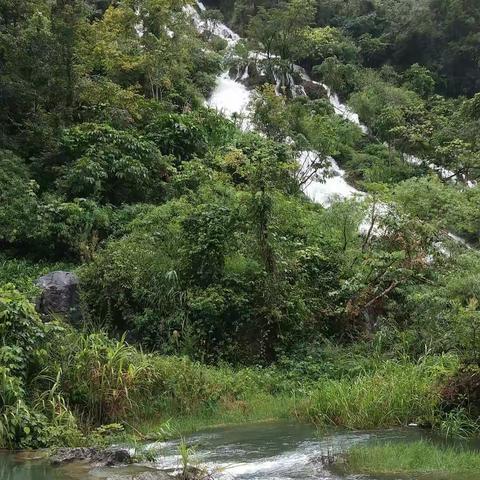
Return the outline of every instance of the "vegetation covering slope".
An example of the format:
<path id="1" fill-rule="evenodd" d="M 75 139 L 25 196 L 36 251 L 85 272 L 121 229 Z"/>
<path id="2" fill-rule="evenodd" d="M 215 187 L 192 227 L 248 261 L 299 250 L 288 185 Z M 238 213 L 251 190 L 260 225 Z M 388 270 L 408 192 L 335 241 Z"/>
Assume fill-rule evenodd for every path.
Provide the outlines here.
<path id="1" fill-rule="evenodd" d="M 21 2 L 0 2 L 0 247 L 0 446 L 18 447 L 84 443 L 111 430 L 100 425 L 123 422 L 117 431 L 155 415 L 159 423 L 171 416 L 254 417 L 267 402 L 278 402 L 277 415 L 294 415 L 320 422 L 364 429 L 414 421 L 464 435 L 476 432 L 480 405 L 479 241 L 480 105 L 478 61 L 480 5 L 464 0 L 386 0 L 324 1 L 296 0 L 286 3 L 209 2 L 205 15 L 211 28 L 224 17 L 247 38 L 231 48 L 210 28 L 199 34 L 181 0 L 28 0 Z M 76 270 L 81 280 L 85 326 L 80 332 L 56 319 L 40 319 L 30 302 L 35 298 L 34 277 L 60 267 Z M 203 105 L 221 71 L 247 67 L 251 73 L 253 133 L 240 130 L 238 119 L 228 120 Z M 364 200 L 335 201 L 329 208 L 311 202 L 302 192 L 308 182 L 321 175 L 330 155 L 335 158 L 358 188 L 368 193 Z M 295 96 L 286 82 L 275 93 L 273 74 L 301 82 L 296 62 L 314 78 L 327 84 L 357 111 L 369 133 L 335 114 L 322 86 L 303 79 L 306 95 Z M 306 176 L 297 163 L 299 152 L 311 149 L 319 158 Z M 251 48 L 268 53 L 252 65 Z M 454 240 L 460 234 L 470 245 Z"/>

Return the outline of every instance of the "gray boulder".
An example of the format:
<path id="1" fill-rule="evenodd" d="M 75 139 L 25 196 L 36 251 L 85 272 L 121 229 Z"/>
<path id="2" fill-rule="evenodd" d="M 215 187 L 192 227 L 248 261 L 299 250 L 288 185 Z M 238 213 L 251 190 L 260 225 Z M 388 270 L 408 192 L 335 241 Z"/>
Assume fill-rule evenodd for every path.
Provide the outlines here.
<path id="1" fill-rule="evenodd" d="M 37 302 L 36 308 L 39 313 L 47 316 L 53 314 L 58 314 L 63 316 L 73 323 L 77 323 L 81 321 L 81 314 L 79 296 L 79 280 L 75 273 L 63 271 L 55 271 L 43 276 L 38 279 L 36 285 L 42 290 Z"/>
<path id="2" fill-rule="evenodd" d="M 61 448 L 51 457 L 50 461 L 52 465 L 61 465 L 76 462 L 85 462 L 96 467 L 102 467 L 122 465 L 128 464 L 132 462 L 132 458 L 129 451 L 124 448 L 117 448 L 111 447 L 106 449 L 88 448 L 80 448 Z"/>

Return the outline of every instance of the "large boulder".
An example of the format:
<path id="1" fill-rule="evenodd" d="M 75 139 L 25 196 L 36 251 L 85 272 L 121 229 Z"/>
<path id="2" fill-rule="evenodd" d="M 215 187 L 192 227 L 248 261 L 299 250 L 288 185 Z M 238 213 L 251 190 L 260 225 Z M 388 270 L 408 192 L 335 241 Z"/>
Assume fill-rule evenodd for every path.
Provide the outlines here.
<path id="1" fill-rule="evenodd" d="M 53 314 L 57 314 L 65 317 L 73 323 L 79 323 L 81 319 L 81 313 L 79 297 L 79 280 L 75 273 L 63 271 L 55 271 L 43 276 L 37 280 L 36 285 L 41 289 L 41 293 L 37 300 L 36 308 L 39 313 L 46 316 Z"/>

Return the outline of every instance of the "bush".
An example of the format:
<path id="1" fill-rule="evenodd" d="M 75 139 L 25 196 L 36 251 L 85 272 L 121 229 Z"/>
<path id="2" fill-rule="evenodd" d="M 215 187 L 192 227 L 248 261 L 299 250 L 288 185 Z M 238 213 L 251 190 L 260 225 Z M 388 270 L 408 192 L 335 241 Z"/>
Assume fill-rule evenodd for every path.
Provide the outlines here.
<path id="1" fill-rule="evenodd" d="M 454 375 L 449 378 L 444 385 L 441 392 L 442 405 L 442 409 L 447 413 L 458 410 L 463 412 L 469 417 L 473 419 L 480 419 L 480 367 L 476 366 L 467 366 L 462 368 Z"/>

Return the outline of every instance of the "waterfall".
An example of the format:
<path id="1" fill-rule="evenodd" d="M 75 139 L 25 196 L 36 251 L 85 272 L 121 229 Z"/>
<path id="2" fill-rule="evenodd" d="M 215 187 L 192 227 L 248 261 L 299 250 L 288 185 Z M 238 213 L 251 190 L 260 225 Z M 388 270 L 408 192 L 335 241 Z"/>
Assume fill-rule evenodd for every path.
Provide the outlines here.
<path id="1" fill-rule="evenodd" d="M 184 12 L 190 16 L 197 30 L 201 33 L 206 31 L 210 31 L 214 34 L 226 40 L 230 47 L 234 46 L 240 40 L 240 36 L 234 32 L 224 24 L 219 22 L 215 22 L 207 20 L 203 20 L 194 6 L 188 4 L 183 7 Z M 197 2 L 198 9 L 205 12 L 206 8 L 201 2 Z"/>
<path id="2" fill-rule="evenodd" d="M 216 109 L 227 117 L 239 122 L 239 126 L 244 130 L 252 130 L 253 126 L 250 119 L 249 105 L 252 98 L 252 93 L 242 82 L 249 78 L 248 63 L 242 75 L 239 70 L 236 80 L 231 79 L 227 71 L 217 77 L 216 85 L 206 104 L 212 108 Z M 327 208 L 336 200 L 347 199 L 355 197 L 366 197 L 365 193 L 358 190 L 348 183 L 345 178 L 345 172 L 331 156 L 326 158 L 327 166 L 318 170 L 315 176 L 303 185 L 303 192 L 313 201 Z M 338 96 L 326 85 L 312 80 L 301 66 L 294 65 L 293 70 L 305 81 L 309 81 L 321 86 L 326 90 L 328 99 L 336 114 L 358 126 L 364 134 L 368 134 L 368 128 L 360 122 L 359 116 L 345 104 L 341 102 Z M 193 6 L 188 5 L 183 8 L 191 17 L 198 31 L 203 32 L 209 29 L 216 35 L 226 40 L 230 51 L 238 42 L 241 37 L 225 25 L 221 23 L 210 25 L 202 19 L 199 13 Z M 280 96 L 282 86 L 290 87 L 293 96 L 306 95 L 304 88 L 300 85 L 296 85 L 291 74 L 285 74 L 274 68 L 273 74 L 276 82 L 275 90 Z M 313 151 L 300 151 L 298 159 L 301 169 L 300 175 L 306 175 L 306 169 L 319 162 L 318 153 Z M 454 173 L 430 162 L 429 167 L 433 170 L 439 172 L 443 178 L 454 178 Z M 403 154 L 405 161 L 412 164 L 419 165 L 425 163 L 420 159 L 412 155 Z M 380 204 L 376 206 L 377 219 L 391 210 L 386 204 Z M 359 227 L 360 233 L 364 234 L 370 229 L 370 219 L 366 218 Z M 458 243 L 470 248 L 463 239 L 448 232 L 447 236 Z M 249 56 L 253 59 L 264 59 L 268 56 L 261 52 L 251 52 Z M 381 235 L 381 230 L 377 224 L 373 228 L 371 233 L 375 235 Z M 199 1 L 197 4 L 200 11 L 205 11 L 205 6 Z M 468 186 L 475 186 L 472 182 Z"/>
<path id="3" fill-rule="evenodd" d="M 242 75 L 239 70 L 236 79 L 231 79 L 229 73 L 225 72 L 217 77 L 215 88 L 206 103 L 210 107 L 216 109 L 228 118 L 235 120 L 243 130 L 252 130 L 253 126 L 250 119 L 249 105 L 252 98 L 252 92 L 242 82 L 249 78 L 248 63 Z M 364 194 L 348 184 L 345 178 L 345 171 L 341 169 L 332 157 L 327 157 L 328 166 L 318 171 L 316 176 L 309 181 L 304 187 L 304 193 L 313 201 L 321 204 L 326 207 L 330 206 L 334 199 L 345 199 Z M 293 76 L 289 73 L 282 72 L 277 69 L 272 69 L 276 84 L 275 90 L 279 96 L 283 86 L 289 87 L 293 96 L 306 95 L 303 86 L 295 84 Z M 241 37 L 224 24 L 218 22 L 213 29 L 213 33 L 227 41 L 230 52 Z M 198 31 L 202 33 L 211 27 L 201 17 L 200 13 L 192 5 L 186 5 L 184 10 L 191 18 Z M 301 151 L 298 160 L 303 169 L 308 168 L 313 162 L 318 160 L 318 153 L 311 151 Z M 341 112 L 348 113 L 348 119 L 356 119 L 359 126 L 358 117 L 345 106 L 342 107 L 336 96 L 331 94 L 328 88 L 329 98 L 337 113 Z M 250 57 L 257 60 L 267 58 L 266 54 L 259 52 L 251 52 Z M 293 69 L 305 79 L 310 79 L 301 67 L 294 65 Z M 205 11 L 205 6 L 199 1 L 196 5 L 200 11 Z M 324 176 L 322 180 L 317 179 Z"/>

